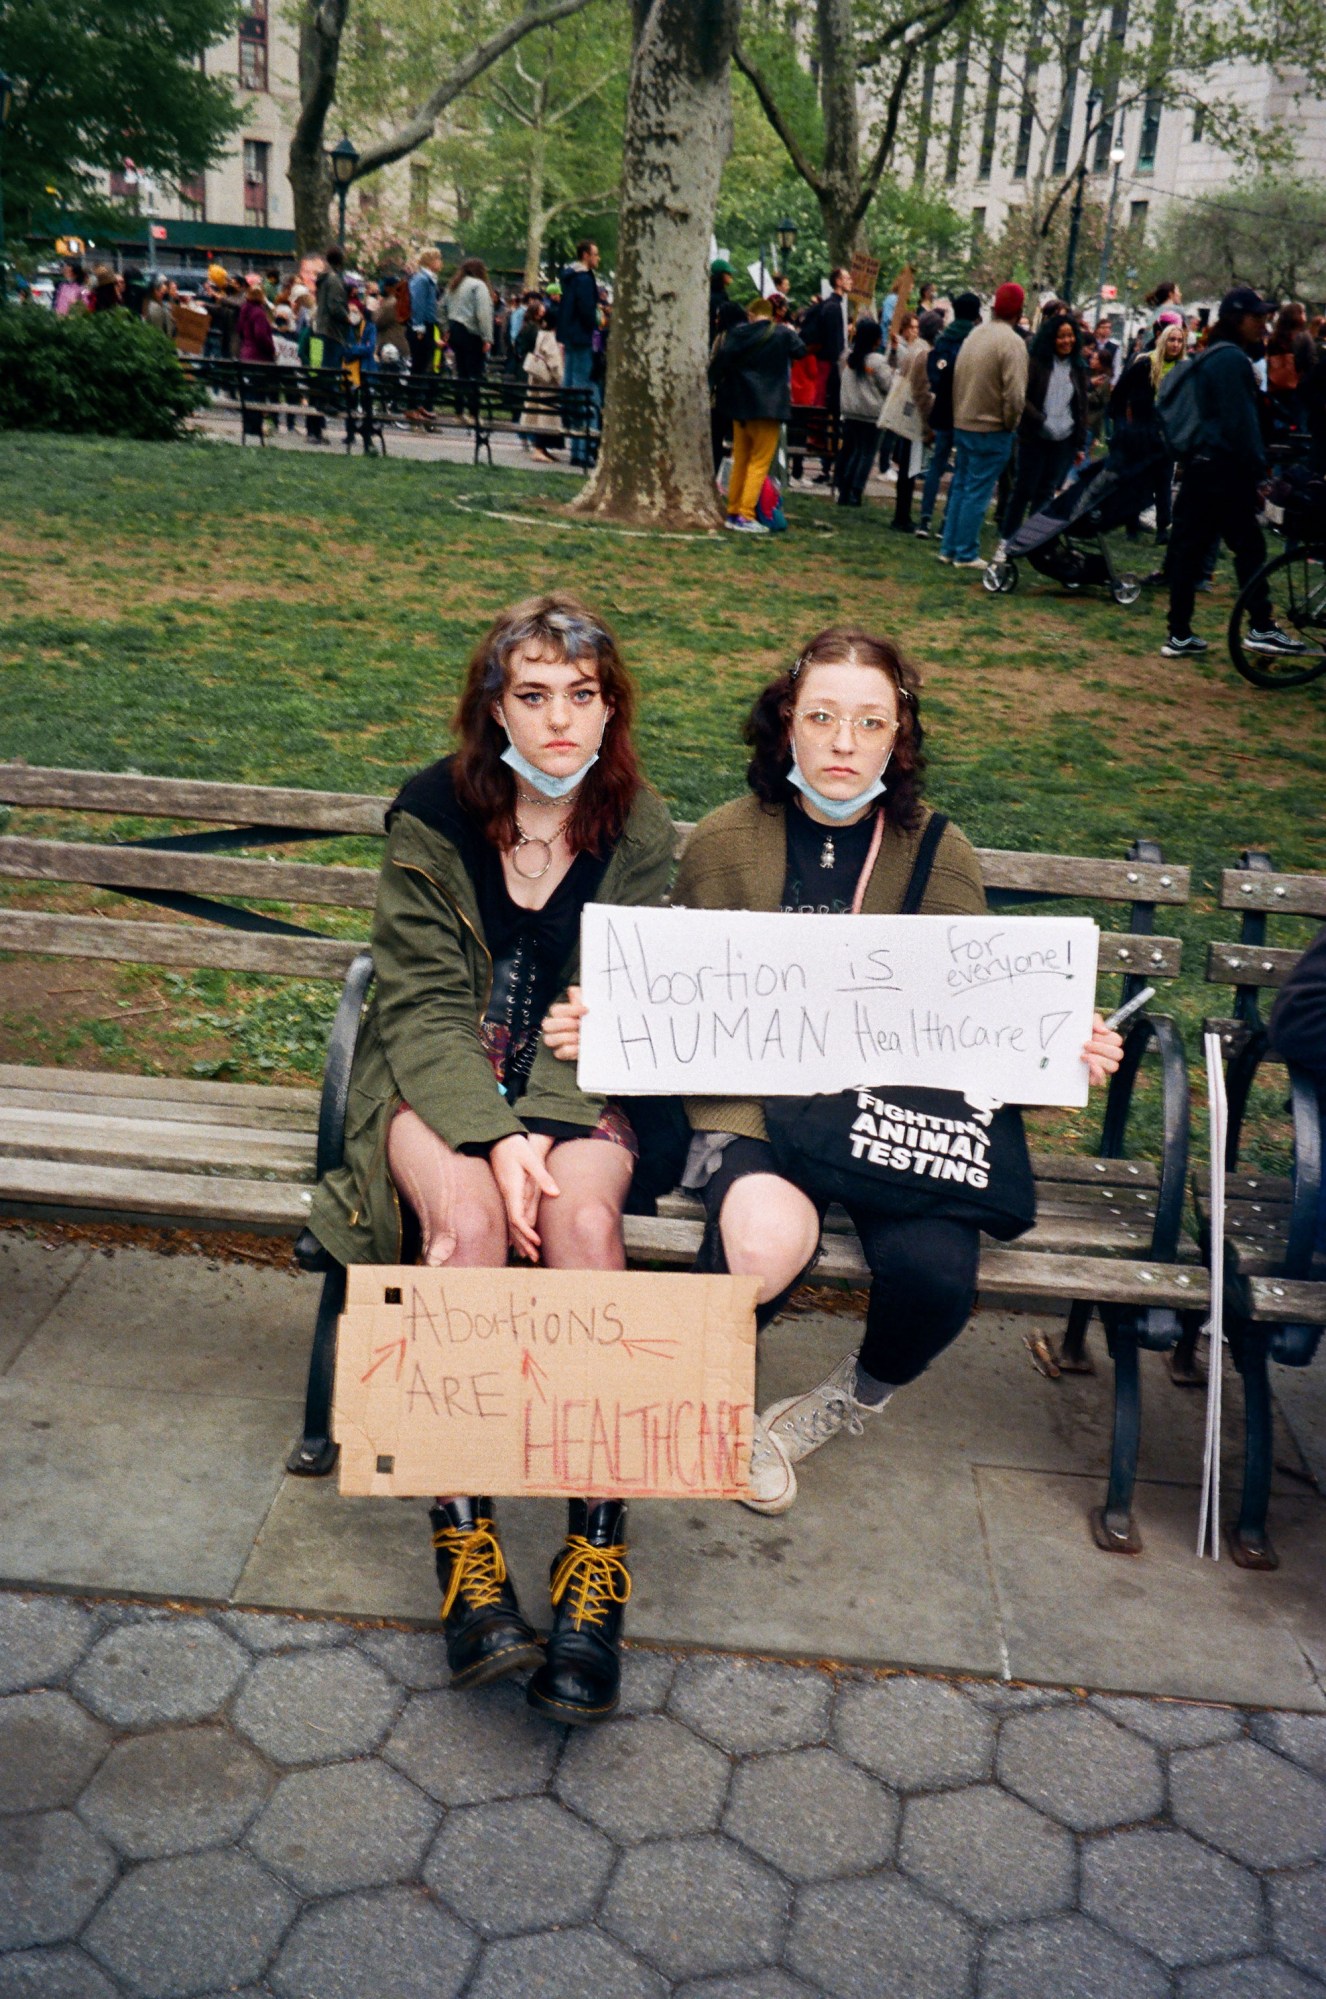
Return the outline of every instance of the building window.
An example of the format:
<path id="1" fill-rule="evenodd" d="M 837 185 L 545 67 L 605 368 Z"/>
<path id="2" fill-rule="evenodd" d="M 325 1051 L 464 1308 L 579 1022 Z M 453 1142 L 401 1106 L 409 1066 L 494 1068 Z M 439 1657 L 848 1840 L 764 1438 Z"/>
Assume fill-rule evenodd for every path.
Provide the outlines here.
<path id="1" fill-rule="evenodd" d="M 1192 143 L 1199 143 L 1203 140 L 1206 112 L 1206 107 L 1199 103 L 1194 110 L 1192 128 Z"/>
<path id="2" fill-rule="evenodd" d="M 1021 181 L 1027 178 L 1035 122 L 1034 105 L 1034 95 L 1036 87 L 1036 71 L 1030 70 L 1028 76 L 1019 121 L 1013 170 L 1013 177 Z"/>
<path id="3" fill-rule="evenodd" d="M 178 198 L 182 219 L 195 222 L 205 221 L 206 200 L 205 177 L 201 173 L 179 183 Z"/>
<path id="4" fill-rule="evenodd" d="M 249 226 L 264 229 L 268 227 L 268 200 L 270 144 L 265 141 L 245 139 L 243 143 L 244 205 Z"/>
<path id="5" fill-rule="evenodd" d="M 955 61 L 950 127 L 945 169 L 945 180 L 950 186 L 957 181 L 961 160 L 961 149 L 969 57 L 969 41 L 964 39 Z"/>
<path id="6" fill-rule="evenodd" d="M 137 174 L 131 179 L 127 169 L 111 169 L 109 175 L 109 192 L 112 199 L 121 200 L 136 206 L 138 197 Z"/>
<path id="7" fill-rule="evenodd" d="M 937 58 L 932 52 L 927 58 L 924 66 L 914 162 L 914 179 L 919 182 L 924 180 L 933 120 L 933 112 L 937 65 Z"/>
<path id="8" fill-rule="evenodd" d="M 422 162 L 412 161 L 410 165 L 409 204 L 409 217 L 412 226 L 421 227 L 426 225 L 430 210 L 430 168 Z"/>
<path id="9" fill-rule="evenodd" d="M 1137 160 L 1137 172 L 1145 174 L 1152 173 L 1155 168 L 1162 109 L 1162 101 L 1158 93 L 1150 93 L 1145 100 Z"/>
<path id="10" fill-rule="evenodd" d="M 267 0 L 247 0 L 246 11 L 240 20 L 238 49 L 239 53 L 238 79 L 241 88 L 255 92 L 268 90 L 267 35 Z"/>
<path id="11" fill-rule="evenodd" d="M 978 254 L 984 239 L 986 228 L 987 209 L 983 206 L 972 209 L 971 217 L 972 249 L 972 255 Z"/>
<path id="12" fill-rule="evenodd" d="M 977 178 L 982 181 L 989 180 L 992 170 L 997 129 L 1000 77 L 1000 64 L 997 56 L 992 63 L 986 97 Z"/>
<path id="13" fill-rule="evenodd" d="M 1058 175 L 1066 174 L 1068 167 L 1077 94 L 1079 70 L 1085 22 L 1082 13 L 1074 13 L 1070 20 L 1062 103 L 1059 121 L 1056 129 L 1053 156 L 1053 172 Z"/>
<path id="14" fill-rule="evenodd" d="M 1130 202 L 1129 221 L 1130 230 L 1144 235 L 1147 224 L 1149 209 L 1149 201 L 1144 198 Z"/>

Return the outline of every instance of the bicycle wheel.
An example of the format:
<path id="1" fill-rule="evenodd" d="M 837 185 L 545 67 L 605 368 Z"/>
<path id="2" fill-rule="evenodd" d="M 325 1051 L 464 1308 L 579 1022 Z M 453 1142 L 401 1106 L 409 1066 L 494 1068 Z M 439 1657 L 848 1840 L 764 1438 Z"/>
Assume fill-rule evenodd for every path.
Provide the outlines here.
<path id="1" fill-rule="evenodd" d="M 1238 596 L 1231 614 L 1228 635 L 1230 655 L 1239 673 L 1254 686 L 1275 690 L 1303 686 L 1326 674 L 1326 545 L 1305 543 L 1274 556 Z M 1250 643 L 1249 595 L 1260 585 L 1269 585 L 1278 617 L 1285 630 L 1309 648 L 1303 652 L 1279 654 L 1259 649 L 1255 641 Z"/>

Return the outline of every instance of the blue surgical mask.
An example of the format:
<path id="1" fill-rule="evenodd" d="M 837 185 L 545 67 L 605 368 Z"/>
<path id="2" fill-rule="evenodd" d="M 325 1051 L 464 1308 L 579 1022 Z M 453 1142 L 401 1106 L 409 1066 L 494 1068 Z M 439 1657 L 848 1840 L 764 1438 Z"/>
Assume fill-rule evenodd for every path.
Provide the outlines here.
<path id="1" fill-rule="evenodd" d="M 559 801 L 577 789 L 589 771 L 600 758 L 597 749 L 577 771 L 562 777 L 549 774 L 536 766 L 508 739 L 507 747 L 502 753 L 501 760 L 543 797 L 550 801 Z M 605 715 L 600 747 L 606 730 L 607 716 Z"/>
<path id="2" fill-rule="evenodd" d="M 885 793 L 886 787 L 883 781 L 883 772 L 859 794 L 846 800 L 829 798 L 814 787 L 800 769 L 794 749 L 787 781 L 793 786 L 828 819 L 834 822 L 843 822 L 853 817 Z"/>

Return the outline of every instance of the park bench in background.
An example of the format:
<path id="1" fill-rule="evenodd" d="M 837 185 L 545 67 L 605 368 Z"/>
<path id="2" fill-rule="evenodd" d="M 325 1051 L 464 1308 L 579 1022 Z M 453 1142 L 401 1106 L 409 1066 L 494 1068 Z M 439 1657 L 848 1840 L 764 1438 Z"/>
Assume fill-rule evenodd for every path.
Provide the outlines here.
<path id="1" fill-rule="evenodd" d="M 323 369 L 212 358 L 185 359 L 189 373 L 208 390 L 211 413 L 239 419 L 243 434 L 265 443 L 265 423 L 310 415 L 343 425 L 346 450 L 362 440 L 365 426 L 386 456 L 388 435 L 462 435 L 472 443 L 475 463 L 485 453 L 491 465 L 493 436 L 528 434 L 539 442 L 556 445 L 583 437 L 596 449 L 599 435 L 594 392 L 588 387 L 563 388 L 528 384 L 522 379 L 491 377 L 465 383 L 442 371 L 429 383 L 433 409 L 426 422 L 409 419 L 419 394 L 418 380 L 393 370 L 363 373 L 358 384 L 346 368 Z"/>
<path id="2" fill-rule="evenodd" d="M 1232 1015 L 1208 1018 L 1204 1026 L 1219 1033 L 1224 1044 L 1229 1105 L 1225 1263 L 1225 1323 L 1232 1356 L 1244 1383 L 1245 1423 L 1244 1482 L 1239 1516 L 1227 1535 L 1234 1560 L 1246 1568 L 1278 1567 L 1266 1525 L 1273 1464 L 1269 1362 L 1302 1368 L 1312 1362 L 1326 1324 L 1326 1260 L 1314 1255 L 1322 1188 L 1322 1124 L 1316 1089 L 1310 1077 L 1289 1065 L 1288 1094 L 1293 1137 L 1293 1162 L 1290 1177 L 1241 1172 L 1239 1157 L 1250 1092 L 1269 1054 L 1261 994 L 1284 983 L 1300 952 L 1267 944 L 1268 916 L 1326 919 L 1326 877 L 1277 874 L 1267 853 L 1249 849 L 1221 878 L 1220 907 L 1242 912 L 1239 941 L 1212 943 L 1207 950 L 1206 981 L 1232 990 Z M 1209 1174 L 1198 1174 L 1193 1188 L 1204 1256 L 1209 1252 Z"/>
<path id="3" fill-rule="evenodd" d="M 13 766 L 0 767 L 0 803 L 46 813 L 127 816 L 204 828 L 118 842 L 0 836 L 0 873 L 16 883 L 83 884 L 153 906 L 152 920 L 8 907 L 0 911 L 0 950 L 194 969 L 201 967 L 343 981 L 320 1097 L 317 1091 L 16 1066 L 0 1069 L 0 1212 L 246 1230 L 300 1238 L 316 1176 L 340 1161 L 350 1059 L 373 968 L 362 942 L 324 935 L 252 905 L 363 912 L 362 938 L 375 894 L 375 869 L 240 857 L 234 850 L 381 833 L 385 798 Z M 1206 1276 L 1181 1228 L 1187 1163 L 1187 1078 L 1180 1037 L 1164 1015 L 1135 1020 L 1124 1065 L 1108 1091 L 1102 1155 L 1037 1154 L 1039 1220 L 1018 1245 L 984 1244 L 979 1279 L 983 1299 L 1069 1309 L 1068 1347 L 1079 1352 L 1092 1307 L 1101 1310 L 1115 1363 L 1115 1434 L 1109 1494 L 1097 1530 L 1104 1546 L 1136 1545 L 1129 1518 L 1140 1416 L 1138 1347 L 1172 1344 L 1182 1310 L 1206 1305 Z M 1127 928 L 1101 936 L 1102 1003 L 1147 983 L 1174 979 L 1180 970 L 1179 940 L 1154 934 L 1155 910 L 1187 902 L 1188 870 L 1163 863 L 1156 848 L 1141 842 L 1122 862 L 984 850 L 980 860 L 993 907 L 1049 900 L 1125 905 Z M 290 1470 L 320 1475 L 333 1465 L 327 1409 L 344 1274 L 305 1231 L 296 1253 L 323 1276 L 303 1437 L 290 1458 Z M 669 1196 L 655 1216 L 626 1219 L 632 1261 L 687 1266 L 700 1242 L 700 1209 L 686 1195 Z M 1162 1140 L 1160 1164 L 1124 1157 L 1135 1082 L 1147 1048 L 1159 1054 Z M 818 1280 L 861 1285 L 869 1276 L 844 1218 L 831 1215 Z"/>

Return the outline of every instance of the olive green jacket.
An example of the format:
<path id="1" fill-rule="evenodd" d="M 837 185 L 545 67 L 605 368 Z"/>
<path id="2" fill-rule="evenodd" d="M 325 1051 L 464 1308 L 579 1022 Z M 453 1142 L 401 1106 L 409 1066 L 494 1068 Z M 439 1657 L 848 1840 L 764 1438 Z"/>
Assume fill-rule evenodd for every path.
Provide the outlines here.
<path id="1" fill-rule="evenodd" d="M 697 825 L 685 847 L 670 901 L 674 906 L 775 912 L 779 909 L 786 873 L 785 806 L 763 804 L 749 793 L 718 808 Z M 963 915 L 979 913 L 987 907 L 978 859 L 967 838 L 950 823 L 940 839 L 920 913 Z M 919 824 L 911 833 L 887 826 L 863 899 L 862 914 L 895 914 L 903 900 L 930 809 L 924 807 Z M 761 1105 L 753 1100 L 713 1098 L 686 1099 L 686 1113 L 693 1130 L 730 1132 L 760 1140 L 767 1135 Z"/>
<path id="2" fill-rule="evenodd" d="M 318 1183 L 308 1224 L 325 1247 L 345 1264 L 398 1262 L 401 1248 L 401 1213 L 386 1161 L 387 1128 L 399 1105 L 406 1103 L 451 1147 L 486 1146 L 526 1128 L 500 1091 L 477 1031 L 491 995 L 492 964 L 471 879 L 453 842 L 403 809 L 392 816 L 373 920 L 374 991 L 362 1022 L 350 1078 L 343 1165 Z M 674 835 L 666 807 L 654 792 L 640 791 L 594 899 L 617 905 L 657 905 L 665 895 L 673 864 Z M 521 1107 L 522 1114 L 592 1129 L 604 1102 L 579 1091 L 574 1064 L 558 1060 L 540 1039 Z M 578 945 L 565 969 L 565 984 L 577 981 Z"/>

